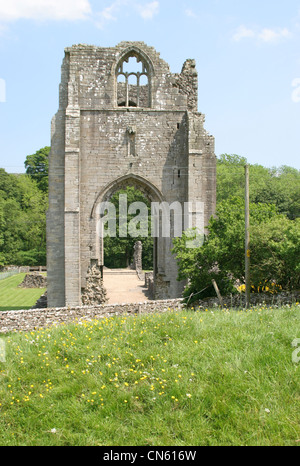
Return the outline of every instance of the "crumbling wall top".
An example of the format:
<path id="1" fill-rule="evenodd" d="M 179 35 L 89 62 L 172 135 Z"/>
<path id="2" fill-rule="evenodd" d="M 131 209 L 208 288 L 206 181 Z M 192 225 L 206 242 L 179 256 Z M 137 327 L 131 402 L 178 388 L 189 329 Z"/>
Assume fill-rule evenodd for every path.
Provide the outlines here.
<path id="1" fill-rule="evenodd" d="M 64 101 L 73 102 L 78 102 L 79 107 L 85 109 L 108 109 L 133 106 L 150 108 L 156 110 L 164 110 L 197 111 L 198 95 L 198 79 L 195 60 L 191 59 L 186 60 L 180 73 L 172 74 L 169 65 L 161 57 L 154 47 L 149 46 L 141 41 L 123 41 L 114 47 L 103 47 L 85 44 L 78 44 L 65 48 L 65 55 L 70 58 L 62 65 L 68 68 L 66 75 L 73 86 L 63 87 L 68 94 Z M 138 99 L 132 99 L 130 93 L 136 94 L 132 82 L 124 82 L 131 73 L 118 73 L 118 67 L 123 57 L 127 63 L 131 56 L 140 61 L 147 64 L 147 72 L 139 73 L 147 76 L 148 82 L 138 90 Z M 120 74 L 124 75 L 124 81 L 119 86 L 118 81 Z"/>

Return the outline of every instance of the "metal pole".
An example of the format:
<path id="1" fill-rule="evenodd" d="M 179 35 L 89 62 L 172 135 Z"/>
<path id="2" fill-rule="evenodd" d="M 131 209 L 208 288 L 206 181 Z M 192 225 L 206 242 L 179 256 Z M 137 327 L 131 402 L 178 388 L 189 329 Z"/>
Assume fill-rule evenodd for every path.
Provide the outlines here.
<path id="1" fill-rule="evenodd" d="M 250 165 L 246 164 L 245 169 L 245 278 L 246 292 L 245 290 L 246 296 L 246 308 L 248 309 L 250 306 L 250 224 L 249 201 L 249 166 Z"/>

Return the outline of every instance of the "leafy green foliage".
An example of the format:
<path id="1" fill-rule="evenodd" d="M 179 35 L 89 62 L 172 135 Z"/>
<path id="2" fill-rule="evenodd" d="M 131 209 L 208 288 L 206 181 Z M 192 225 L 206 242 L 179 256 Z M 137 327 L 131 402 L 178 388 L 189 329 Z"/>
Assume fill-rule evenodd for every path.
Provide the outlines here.
<path id="1" fill-rule="evenodd" d="M 44 192 L 48 192 L 48 170 L 49 162 L 48 158 L 50 151 L 50 146 L 46 146 L 39 150 L 34 154 L 27 156 L 25 162 L 26 173 L 36 181 L 39 188 Z"/>
<path id="2" fill-rule="evenodd" d="M 283 215 L 278 215 L 267 221 L 254 226 L 251 233 L 252 237 L 251 247 L 252 251 L 251 258 L 252 268 L 251 269 L 253 283 L 257 284 L 266 282 L 271 283 L 275 281 L 285 289 L 300 289 L 300 217 L 294 221 L 290 220 Z"/>
<path id="3" fill-rule="evenodd" d="M 250 165 L 251 274 L 252 286 L 257 287 L 262 283 L 276 283 L 287 289 L 300 288 L 300 219 L 300 171 L 284 166 L 278 169 L 268 169 L 258 165 Z M 222 293 L 236 292 L 235 283 L 244 281 L 245 260 L 244 239 L 245 234 L 244 207 L 245 177 L 244 166 L 247 159 L 234 155 L 223 154 L 219 159 L 217 165 L 217 208 L 216 217 L 211 218 L 208 228 L 208 234 L 202 247 L 194 249 L 186 248 L 186 237 L 174 240 L 174 252 L 177 256 L 179 268 L 179 279 L 187 279 L 189 284 L 185 290 L 184 295 L 195 300 L 207 296 L 215 295 L 211 279 L 216 280 Z"/>
<path id="4" fill-rule="evenodd" d="M 104 260 L 105 266 L 113 268 L 120 268 L 127 267 L 132 263 L 134 250 L 134 244 L 138 241 L 142 241 L 143 251 L 143 269 L 153 269 L 153 240 L 151 236 L 151 215 L 150 217 L 151 207 L 150 202 L 146 199 L 141 191 L 137 190 L 133 186 L 129 186 L 125 189 L 122 189 L 114 193 L 110 200 L 111 203 L 115 206 L 117 222 L 116 223 L 116 237 L 105 237 L 104 244 Z M 130 222 L 140 213 L 130 214 L 128 213 L 126 221 L 124 224 L 126 231 L 120 233 L 119 224 L 120 213 L 119 208 L 119 196 L 125 194 L 127 197 L 127 201 L 128 207 L 137 201 L 143 203 L 147 206 L 148 214 L 147 225 L 138 224 L 136 229 L 141 230 L 145 229 L 149 232 L 147 237 L 143 236 L 132 237 L 128 234 Z"/>
<path id="5" fill-rule="evenodd" d="M 259 165 L 250 165 L 250 202 L 257 203 L 274 204 L 277 208 L 278 213 L 282 213 L 292 220 L 300 216 L 300 171 L 291 167 L 283 166 L 279 168 L 273 168 L 269 169 Z M 246 158 L 235 155 L 222 154 L 217 162 L 217 202 L 235 197 L 244 198 L 244 189 L 245 183 L 244 166 L 246 163 Z"/>
<path id="6" fill-rule="evenodd" d="M 46 217 L 45 213 L 48 205 L 47 195 L 43 190 L 39 189 L 37 182 L 28 175 L 14 175 L 6 173 L 4 169 L 0 169 L 0 265 L 12 264 L 19 265 L 46 265 Z"/>
<path id="7" fill-rule="evenodd" d="M 245 262 L 244 237 L 245 228 L 244 219 L 244 208 L 243 201 L 238 198 L 233 198 L 229 201 L 224 201 L 219 203 L 216 217 L 212 217 L 208 227 L 209 233 L 206 237 L 203 246 L 198 248 L 192 249 L 186 248 L 186 237 L 178 238 L 174 240 L 174 251 L 179 261 L 179 276 L 180 280 L 189 279 L 189 284 L 184 293 L 187 297 L 192 294 L 196 295 L 197 299 L 207 296 L 214 295 L 212 280 L 216 280 L 220 289 L 221 293 L 225 294 L 236 291 L 235 284 L 237 280 L 243 282 L 244 278 Z M 278 218 L 275 207 L 264 204 L 257 204 L 251 203 L 250 208 L 251 227 L 259 230 L 261 224 L 270 222 L 274 218 Z M 258 238 L 253 240 L 255 248 Z M 199 293 L 202 289 L 203 293 Z"/>

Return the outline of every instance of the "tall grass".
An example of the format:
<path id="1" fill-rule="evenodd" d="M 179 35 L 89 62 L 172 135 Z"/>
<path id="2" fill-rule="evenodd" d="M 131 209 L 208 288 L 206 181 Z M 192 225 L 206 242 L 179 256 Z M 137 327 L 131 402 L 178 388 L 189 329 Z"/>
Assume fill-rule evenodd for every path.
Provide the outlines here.
<path id="1" fill-rule="evenodd" d="M 0 363 L 0 445 L 125 445 L 171 446 L 216 445 L 297 445 L 300 439 L 300 398 L 299 365 L 292 361 L 292 341 L 300 337 L 299 306 L 268 310 L 261 308 L 244 311 L 171 312 L 155 315 L 108 318 L 24 333 L 15 333 L 4 337 L 7 361 Z"/>

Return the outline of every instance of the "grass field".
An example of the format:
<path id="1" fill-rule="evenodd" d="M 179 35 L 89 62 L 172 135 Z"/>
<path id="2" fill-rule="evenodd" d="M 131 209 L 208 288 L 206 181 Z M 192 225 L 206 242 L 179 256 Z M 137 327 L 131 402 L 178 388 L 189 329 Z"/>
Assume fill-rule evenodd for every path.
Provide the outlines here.
<path id="1" fill-rule="evenodd" d="M 27 289 L 19 288 L 18 286 L 23 280 L 25 276 L 25 273 L 21 274 L 18 274 L 0 281 L 0 311 L 13 310 L 28 309 L 32 307 L 43 293 L 47 290 L 45 289 Z"/>
<path id="2" fill-rule="evenodd" d="M 133 446 L 258 445 L 300 445 L 300 363 L 293 361 L 293 341 L 300 336 L 299 305 L 278 309 L 252 309 L 248 311 L 188 311 L 144 316 L 107 318 L 48 329 L 2 336 L 1 342 L 6 355 L 0 365 L 0 445 L 78 445 Z"/>

